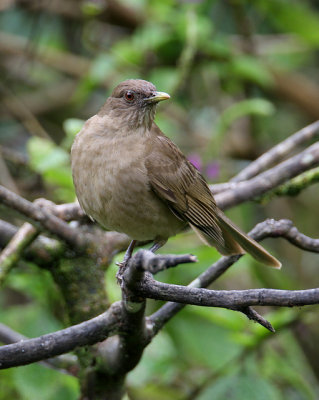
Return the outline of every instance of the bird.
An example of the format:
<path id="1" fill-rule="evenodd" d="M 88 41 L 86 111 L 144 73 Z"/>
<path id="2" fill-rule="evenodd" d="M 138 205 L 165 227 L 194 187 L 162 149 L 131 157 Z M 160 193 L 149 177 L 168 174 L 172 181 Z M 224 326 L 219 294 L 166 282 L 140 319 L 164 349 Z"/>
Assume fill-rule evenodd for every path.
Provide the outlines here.
<path id="1" fill-rule="evenodd" d="M 123 264 L 129 260 L 137 241 L 150 241 L 154 243 L 150 250 L 154 252 L 163 246 L 169 238 L 190 227 L 206 245 L 215 247 L 222 255 L 231 255 L 248 253 L 259 262 L 277 268 L 281 268 L 281 263 L 258 243 L 243 232 L 219 209 L 204 177 L 173 142 L 161 131 L 154 121 L 156 109 L 159 102 L 170 99 L 170 95 L 164 92 L 159 92 L 152 83 L 141 79 L 128 79 L 117 85 L 97 114 L 86 121 L 81 130 L 76 136 L 71 149 L 71 158 L 72 174 L 77 198 L 81 207 L 88 216 L 107 230 L 125 233 L 132 240 L 125 254 Z"/>

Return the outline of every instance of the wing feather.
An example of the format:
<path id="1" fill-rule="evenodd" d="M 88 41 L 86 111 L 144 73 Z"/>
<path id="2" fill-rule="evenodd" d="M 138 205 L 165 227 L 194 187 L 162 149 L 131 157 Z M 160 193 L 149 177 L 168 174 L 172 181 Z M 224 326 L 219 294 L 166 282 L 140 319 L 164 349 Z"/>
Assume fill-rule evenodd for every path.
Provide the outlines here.
<path id="1" fill-rule="evenodd" d="M 234 225 L 218 208 L 206 182 L 200 173 L 186 158 L 174 143 L 162 133 L 157 126 L 153 123 L 149 144 L 149 148 L 145 160 L 145 164 L 151 189 L 163 200 L 177 217 L 189 223 L 192 228 L 205 243 L 211 246 L 215 246 L 219 252 L 225 255 L 234 254 L 241 254 L 247 251 L 257 260 L 277 268 L 281 266 L 280 262 L 271 255 L 260 245 Z"/>
<path id="2" fill-rule="evenodd" d="M 163 135 L 157 126 L 153 124 L 153 134 L 150 143 L 149 153 L 145 160 L 145 164 L 147 171 L 150 185 L 152 189 L 161 199 L 167 203 L 172 212 L 184 220 L 190 223 L 191 226 L 202 232 L 210 238 L 209 245 L 213 245 L 220 249 L 224 249 L 224 254 L 227 250 L 222 230 L 219 225 L 218 220 L 216 203 L 204 179 L 198 170 L 191 164 L 177 147 L 170 139 Z M 205 239 L 206 244 L 209 241 Z"/>

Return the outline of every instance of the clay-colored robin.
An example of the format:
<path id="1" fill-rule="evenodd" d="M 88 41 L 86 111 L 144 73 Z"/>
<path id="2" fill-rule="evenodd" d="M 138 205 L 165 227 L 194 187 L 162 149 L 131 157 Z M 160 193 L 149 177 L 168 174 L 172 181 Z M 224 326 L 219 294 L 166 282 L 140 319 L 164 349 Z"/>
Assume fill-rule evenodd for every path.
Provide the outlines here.
<path id="1" fill-rule="evenodd" d="M 179 149 L 169 138 L 165 136 L 154 122 L 156 106 L 158 102 L 171 98 L 168 94 L 157 91 L 152 83 L 142 80 L 126 80 L 117 86 L 98 113 L 88 120 L 76 137 L 71 152 L 73 178 L 78 199 L 84 211 L 106 229 L 125 233 L 133 239 L 125 258 L 130 256 L 136 241 L 154 240 L 153 251 L 162 246 L 170 236 L 175 235 L 189 225 L 207 245 L 216 247 L 221 254 L 228 255 L 248 252 L 257 260 L 265 264 L 279 268 L 281 263 L 256 242 L 245 234 L 230 221 L 217 206 L 205 180 L 199 171 L 190 163 Z"/>

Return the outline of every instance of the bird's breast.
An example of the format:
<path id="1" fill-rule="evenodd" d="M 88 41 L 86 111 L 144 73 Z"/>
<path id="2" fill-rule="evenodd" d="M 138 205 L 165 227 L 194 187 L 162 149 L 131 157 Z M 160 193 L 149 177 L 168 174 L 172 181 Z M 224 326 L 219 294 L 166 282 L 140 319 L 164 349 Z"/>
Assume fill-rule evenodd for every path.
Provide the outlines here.
<path id="1" fill-rule="evenodd" d="M 88 139 L 78 137 L 72 149 L 72 164 L 73 178 L 79 203 L 85 212 L 107 229 L 125 233 L 136 240 L 151 240 L 159 237 L 166 239 L 170 236 L 174 235 L 183 228 L 184 224 L 174 216 L 167 206 L 154 194 L 149 185 L 148 176 L 145 165 L 146 147 L 146 138 L 134 135 L 123 137 L 116 136 L 111 137 L 100 135 Z"/>

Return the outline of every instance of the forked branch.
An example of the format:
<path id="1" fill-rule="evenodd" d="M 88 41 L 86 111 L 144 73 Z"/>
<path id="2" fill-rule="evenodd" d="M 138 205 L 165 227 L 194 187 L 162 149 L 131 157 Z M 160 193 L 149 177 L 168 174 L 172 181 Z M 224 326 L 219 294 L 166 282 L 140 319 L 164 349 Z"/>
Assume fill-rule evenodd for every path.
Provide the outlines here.
<path id="1" fill-rule="evenodd" d="M 186 304 L 202 305 L 212 307 L 221 307 L 245 313 L 250 318 L 260 323 L 270 330 L 274 329 L 263 318 L 249 307 L 253 305 L 286 307 L 319 304 L 319 288 L 299 290 L 254 289 L 244 290 L 220 291 L 204 289 L 203 286 L 207 286 L 230 267 L 240 256 L 224 257 L 202 274 L 188 287 L 163 283 L 154 280 L 148 270 L 157 270 L 173 266 L 180 262 L 191 262 L 195 261 L 193 256 L 171 256 L 155 255 L 141 249 L 132 259 L 125 273 L 125 281 L 131 291 L 136 297 L 157 299 L 171 301 L 146 320 L 145 331 L 149 332 L 149 339 L 143 343 L 146 346 L 163 325 Z M 116 333 L 125 334 L 126 327 L 123 323 L 123 303 L 118 303 L 113 304 L 107 312 L 95 318 L 69 328 L 36 338 L 0 347 L 0 365 L 2 369 L 38 361 L 71 351 L 77 347 L 96 343 Z M 284 237 L 299 247 L 309 251 L 319 252 L 319 239 L 311 239 L 302 234 L 287 220 L 275 221 L 271 219 L 257 225 L 251 233 L 255 239 L 261 239 L 265 237 Z M 138 270 L 139 279 L 135 281 L 129 277 L 135 277 L 131 270 Z M 171 303 L 172 300 L 179 303 Z"/>

